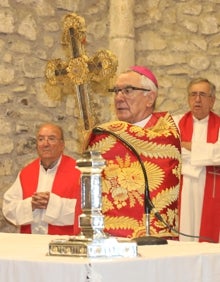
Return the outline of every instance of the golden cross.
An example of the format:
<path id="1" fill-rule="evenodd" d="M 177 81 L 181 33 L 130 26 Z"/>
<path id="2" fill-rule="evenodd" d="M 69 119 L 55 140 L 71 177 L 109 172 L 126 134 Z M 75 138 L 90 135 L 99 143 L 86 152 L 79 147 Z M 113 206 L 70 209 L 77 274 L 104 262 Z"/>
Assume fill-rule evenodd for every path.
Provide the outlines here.
<path id="1" fill-rule="evenodd" d="M 91 129 L 93 125 L 93 121 L 90 106 L 90 101 L 88 93 L 88 84 L 94 83 L 100 83 L 113 77 L 117 70 L 118 62 L 115 55 L 114 55 L 108 50 L 99 50 L 93 57 L 89 58 L 86 53 L 84 46 L 86 39 L 85 20 L 74 13 L 65 16 L 64 21 L 62 42 L 64 46 L 69 46 L 72 52 L 71 57 L 66 63 L 60 59 L 51 60 L 47 63 L 46 70 L 46 78 L 50 85 L 54 86 L 59 85 L 65 86 L 70 85 L 75 87 L 75 91 L 77 95 L 80 112 L 84 125 L 84 129 L 87 130 Z"/>

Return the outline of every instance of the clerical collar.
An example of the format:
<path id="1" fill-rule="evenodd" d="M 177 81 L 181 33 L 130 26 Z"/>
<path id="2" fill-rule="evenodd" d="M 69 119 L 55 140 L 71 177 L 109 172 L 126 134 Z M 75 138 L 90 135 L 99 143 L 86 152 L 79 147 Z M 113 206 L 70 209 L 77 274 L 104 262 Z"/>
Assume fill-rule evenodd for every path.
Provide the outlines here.
<path id="1" fill-rule="evenodd" d="M 51 163 L 49 167 L 43 167 L 45 166 L 41 163 L 43 162 L 40 162 L 41 166 L 47 171 L 48 169 L 52 169 L 58 166 L 61 160 L 61 155 L 57 160 L 52 163 Z"/>
<path id="2" fill-rule="evenodd" d="M 143 120 L 133 124 L 134 125 L 139 126 L 143 128 L 144 128 L 147 123 L 150 119 L 152 115 L 153 114 L 150 115 L 146 118 Z"/>

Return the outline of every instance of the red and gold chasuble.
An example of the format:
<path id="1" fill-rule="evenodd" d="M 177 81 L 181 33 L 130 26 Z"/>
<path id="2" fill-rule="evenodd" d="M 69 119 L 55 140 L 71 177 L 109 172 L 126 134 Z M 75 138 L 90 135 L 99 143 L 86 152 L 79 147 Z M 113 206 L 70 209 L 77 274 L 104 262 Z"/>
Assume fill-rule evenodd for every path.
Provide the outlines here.
<path id="1" fill-rule="evenodd" d="M 219 240 L 220 228 L 220 183 L 219 166 L 206 166 L 206 179 L 203 204 L 201 222 L 200 232 L 200 236 L 203 237 L 209 238 L 216 242 L 220 241 Z M 186 141 L 190 142 L 192 138 L 193 128 L 193 118 L 191 112 L 187 112 L 182 118 L 179 123 L 180 132 L 182 141 Z M 210 112 L 208 121 L 207 140 L 208 143 L 213 143 L 217 142 L 219 133 L 220 123 L 220 117 L 214 113 Z M 203 241 L 202 239 L 199 241 Z"/>
<path id="2" fill-rule="evenodd" d="M 171 116 L 167 113 L 154 113 L 148 123 L 144 128 L 120 121 L 111 122 L 101 125 L 100 127 L 119 135 L 135 148 L 139 154 L 146 168 L 151 199 L 156 209 L 170 226 L 178 229 L 178 201 L 180 174 L 180 147 L 179 134 Z M 114 137 L 107 134 L 97 134 L 92 133 L 90 136 L 88 150 L 100 151 L 107 163 L 106 167 L 103 171 L 102 197 L 102 211 L 105 217 L 105 232 L 115 236 L 133 238 L 146 235 L 146 226 L 144 206 L 145 183 L 143 173 L 138 160 L 134 153 L 118 140 Z M 151 215 L 150 225 L 151 235 L 157 234 L 158 236 L 169 237 L 174 237 L 178 234 L 172 234 L 165 225 L 157 220 L 154 215 Z"/>

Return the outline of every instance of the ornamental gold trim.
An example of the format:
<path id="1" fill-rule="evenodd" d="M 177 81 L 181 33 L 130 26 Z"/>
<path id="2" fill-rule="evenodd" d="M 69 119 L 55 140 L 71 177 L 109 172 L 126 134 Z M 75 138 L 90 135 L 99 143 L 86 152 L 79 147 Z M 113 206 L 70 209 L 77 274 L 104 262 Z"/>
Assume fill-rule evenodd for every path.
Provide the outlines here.
<path id="1" fill-rule="evenodd" d="M 88 81 L 88 77 L 89 71 L 87 61 L 88 63 L 88 58 L 86 55 L 82 55 L 81 57 L 70 59 L 68 67 L 66 68 L 67 72 L 67 75 L 73 84 L 80 85 L 85 83 Z"/>
<path id="2" fill-rule="evenodd" d="M 65 16 L 63 22 L 63 29 L 62 40 L 61 42 L 65 49 L 68 47 L 72 54 L 78 54 L 71 57 L 68 52 L 67 60 L 57 59 L 49 60 L 46 66 L 45 73 L 46 80 L 51 86 L 64 88 L 66 84 L 70 83 L 74 86 L 77 86 L 87 84 L 91 91 L 95 92 L 98 90 L 99 93 L 107 93 L 110 84 L 116 73 L 118 65 L 117 57 L 109 50 L 99 50 L 91 57 L 88 56 L 85 49 L 86 37 L 86 32 L 85 19 L 74 13 L 72 13 Z M 53 95 L 52 87 L 48 92 L 49 88 L 50 87 L 45 87 L 45 90 L 51 98 Z M 57 100 L 57 91 L 54 87 L 54 94 Z M 68 91 L 60 91 L 64 95 Z M 91 96 L 89 100 L 92 100 Z"/>
<path id="3" fill-rule="evenodd" d="M 82 44 L 84 44 L 86 40 L 86 29 L 85 22 L 84 18 L 81 17 L 74 13 L 73 13 L 66 15 L 64 18 L 63 25 L 63 29 L 62 44 L 67 45 L 69 45 L 71 42 L 71 38 L 69 32 L 70 28 L 74 30 L 74 37 Z"/>
<path id="4" fill-rule="evenodd" d="M 88 146 L 88 150 L 97 151 L 101 151 L 103 154 L 110 150 L 115 145 L 117 141 L 114 137 L 110 136 L 108 136 L 99 141 L 93 144 Z"/>

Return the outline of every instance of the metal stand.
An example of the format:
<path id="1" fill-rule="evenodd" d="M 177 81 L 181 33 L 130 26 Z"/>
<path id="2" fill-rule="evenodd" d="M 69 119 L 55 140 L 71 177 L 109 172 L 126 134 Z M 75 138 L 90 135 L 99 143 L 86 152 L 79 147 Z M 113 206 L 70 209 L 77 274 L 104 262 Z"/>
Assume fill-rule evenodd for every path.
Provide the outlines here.
<path id="1" fill-rule="evenodd" d="M 134 239 L 137 243 L 137 245 L 159 245 L 168 244 L 167 240 L 166 239 L 150 235 L 150 214 L 149 211 L 146 215 L 146 236 L 140 237 Z"/>
<path id="2" fill-rule="evenodd" d="M 60 239 L 54 240 L 49 244 L 49 255 L 60 256 L 92 257 L 133 257 L 137 256 L 137 243 L 128 239 L 118 240 L 113 237 L 108 237 L 104 232 L 104 217 L 101 211 L 102 200 L 101 177 L 101 173 L 105 165 L 105 161 L 99 152 L 89 151 L 85 151 L 81 159 L 77 160 L 77 167 L 82 171 L 81 180 L 81 197 L 82 195 L 81 204 L 83 213 L 80 215 L 79 219 L 81 230 L 81 235 L 71 237 L 67 240 Z"/>

